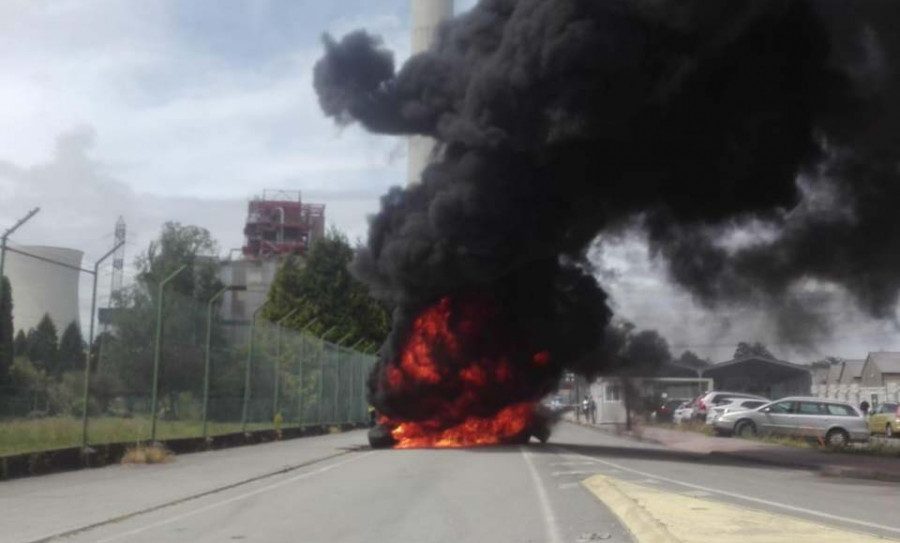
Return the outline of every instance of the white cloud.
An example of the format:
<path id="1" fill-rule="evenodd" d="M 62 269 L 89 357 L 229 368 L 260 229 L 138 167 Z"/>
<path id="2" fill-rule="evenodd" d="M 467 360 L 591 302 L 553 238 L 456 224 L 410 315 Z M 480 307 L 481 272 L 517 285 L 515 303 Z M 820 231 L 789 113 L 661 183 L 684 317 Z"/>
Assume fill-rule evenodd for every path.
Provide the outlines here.
<path id="1" fill-rule="evenodd" d="M 326 204 L 326 219 L 355 239 L 366 235 L 366 216 L 376 210 L 378 197 L 388 186 L 405 180 L 405 164 L 395 159 L 402 140 L 371 136 L 354 127 L 339 130 L 321 114 L 312 86 L 312 66 L 321 54 L 317 39 L 322 30 L 345 31 L 362 25 L 382 34 L 404 59 L 407 22 L 392 3 L 369 8 L 377 13 L 351 15 L 327 4 L 257 3 L 243 7 L 246 17 L 231 13 L 245 35 L 229 35 L 227 25 L 197 28 L 221 14 L 217 3 L 187 5 L 176 0 L 133 2 L 118 0 L 10 0 L 0 4 L 0 190 L 0 226 L 10 224 L 36 204 L 43 211 L 16 235 L 15 242 L 65 246 L 85 250 L 87 265 L 110 247 L 114 223 L 121 214 L 129 225 L 128 264 L 158 233 L 163 221 L 172 220 L 207 227 L 225 250 L 241 245 L 247 198 L 268 187 L 301 190 L 306 201 Z M 270 28 L 280 12 L 298 9 L 309 15 L 318 9 L 316 28 L 302 29 L 302 18 L 275 32 Z M 264 41 L 279 32 L 279 40 L 257 47 L 251 40 Z M 183 11 L 200 10 L 197 21 Z"/>

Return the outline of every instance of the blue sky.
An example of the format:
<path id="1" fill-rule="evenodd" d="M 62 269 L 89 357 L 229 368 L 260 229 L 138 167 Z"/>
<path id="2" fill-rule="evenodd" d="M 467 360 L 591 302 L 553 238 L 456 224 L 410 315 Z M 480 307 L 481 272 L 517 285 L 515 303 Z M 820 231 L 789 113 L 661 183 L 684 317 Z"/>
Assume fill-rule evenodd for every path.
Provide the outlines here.
<path id="1" fill-rule="evenodd" d="M 2 0 L 0 10 L 0 225 L 8 225 L 36 204 L 44 210 L 15 236 L 14 242 L 65 246 L 84 250 L 86 266 L 110 247 L 115 220 L 124 215 L 129 227 L 128 263 L 155 237 L 164 221 L 175 220 L 208 228 L 219 241 L 223 254 L 240 244 L 247 199 L 267 188 L 302 190 L 307 201 L 327 204 L 326 218 L 354 238 L 365 237 L 367 215 L 377 210 L 377 199 L 389 186 L 405 182 L 405 140 L 366 134 L 354 126 L 339 129 L 321 115 L 311 84 L 312 66 L 321 54 L 319 39 L 324 31 L 340 35 L 362 26 L 382 36 L 401 63 L 409 51 L 409 0 L 189 0 Z M 764 314 L 711 314 L 696 307 L 688 296 L 668 285 L 640 242 L 607 246 L 602 255 L 603 264 L 617 271 L 607 279 L 618 312 L 643 326 L 660 328 L 678 347 L 689 347 L 720 360 L 728 357 L 734 341 L 771 338 L 772 329 Z M 848 313 L 849 329 L 877 339 L 851 342 L 839 337 L 823 351 L 858 358 L 865 348 L 890 348 L 896 332 L 883 323 L 859 325 L 857 316 Z M 457 12 L 469 9 L 476 0 L 457 0 Z"/>

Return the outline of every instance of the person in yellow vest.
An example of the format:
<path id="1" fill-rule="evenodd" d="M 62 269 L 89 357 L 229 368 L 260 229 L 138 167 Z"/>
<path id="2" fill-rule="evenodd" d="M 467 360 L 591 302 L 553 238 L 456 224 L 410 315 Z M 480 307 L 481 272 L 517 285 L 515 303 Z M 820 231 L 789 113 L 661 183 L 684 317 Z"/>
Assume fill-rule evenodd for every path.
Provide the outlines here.
<path id="1" fill-rule="evenodd" d="M 368 419 L 369 427 L 375 427 L 377 420 L 377 415 L 376 411 L 374 407 L 370 405 L 368 408 Z"/>
<path id="2" fill-rule="evenodd" d="M 282 412 L 278 411 L 273 418 L 273 423 L 276 440 L 281 440 L 282 436 L 282 432 L 281 428 L 283 421 L 283 417 Z"/>

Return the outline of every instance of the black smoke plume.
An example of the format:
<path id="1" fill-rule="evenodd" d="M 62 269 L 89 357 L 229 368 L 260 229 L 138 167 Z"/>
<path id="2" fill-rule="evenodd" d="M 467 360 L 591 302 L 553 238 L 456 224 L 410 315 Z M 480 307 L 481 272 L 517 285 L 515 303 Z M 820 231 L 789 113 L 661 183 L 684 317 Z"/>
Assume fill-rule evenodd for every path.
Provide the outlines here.
<path id="1" fill-rule="evenodd" d="M 788 296 L 797 283 L 814 279 L 844 286 L 869 313 L 880 318 L 893 314 L 900 285 L 900 245 L 897 131 L 900 109 L 897 63 L 900 2 L 772 0 L 486 0 L 442 27 L 436 47 L 396 68 L 391 54 L 377 38 L 359 30 L 338 41 L 326 36 L 324 57 L 315 67 L 315 86 L 324 112 L 341 123 L 356 122 L 377 133 L 428 135 L 440 143 L 418 186 L 391 189 L 371 223 L 368 244 L 355 261 L 355 272 L 396 309 L 393 329 L 370 385 L 375 406 L 394 416 L 419 417 L 380 385 L 384 369 L 395 362 L 415 316 L 445 295 L 491 292 L 511 325 L 536 348 L 551 352 L 552 367 L 524 397 L 548 391 L 564 367 L 588 375 L 610 369 L 609 357 L 599 356 L 611 314 L 584 254 L 598 234 L 641 223 L 654 254 L 666 264 L 670 277 L 708 305 L 770 301 L 796 311 Z M 725 233 L 758 224 L 771 233 L 750 245 L 730 246 Z"/>

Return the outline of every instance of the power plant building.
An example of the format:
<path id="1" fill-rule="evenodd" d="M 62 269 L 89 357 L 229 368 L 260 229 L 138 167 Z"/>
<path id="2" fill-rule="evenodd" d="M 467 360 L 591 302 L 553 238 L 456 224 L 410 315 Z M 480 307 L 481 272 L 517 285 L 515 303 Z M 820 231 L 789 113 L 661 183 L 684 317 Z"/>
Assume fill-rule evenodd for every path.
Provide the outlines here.
<path id="1" fill-rule="evenodd" d="M 244 230 L 245 242 L 241 250 L 241 259 L 222 261 L 219 276 L 224 285 L 243 286 L 245 290 L 231 291 L 224 296 L 221 311 L 225 324 L 233 328 L 232 337 L 243 336 L 253 314 L 265 301 L 274 278 L 285 257 L 291 254 L 305 255 L 315 240 L 324 236 L 325 224 L 325 205 L 303 203 L 300 191 L 266 190 L 262 195 L 248 202 L 248 212 Z"/>
<path id="2" fill-rule="evenodd" d="M 49 315 L 60 332 L 72 322 L 79 322 L 79 286 L 80 272 L 76 269 L 82 266 L 83 251 L 65 248 L 44 246 L 18 246 L 6 252 L 4 273 L 10 281 L 13 297 L 13 322 L 15 331 L 35 328 L 45 313 Z M 46 260 L 61 262 L 71 267 L 59 265 Z M 34 258 L 19 253 L 19 251 L 38 257 Z"/>

